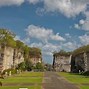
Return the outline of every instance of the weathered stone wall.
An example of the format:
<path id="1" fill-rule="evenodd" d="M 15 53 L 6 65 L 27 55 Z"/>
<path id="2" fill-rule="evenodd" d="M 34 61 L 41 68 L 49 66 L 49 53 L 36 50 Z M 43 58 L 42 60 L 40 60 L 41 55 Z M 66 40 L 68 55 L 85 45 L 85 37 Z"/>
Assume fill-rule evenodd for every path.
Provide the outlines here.
<path id="1" fill-rule="evenodd" d="M 0 44 L 0 71 L 3 70 L 3 60 L 4 52 Z"/>
<path id="2" fill-rule="evenodd" d="M 54 56 L 54 62 L 53 60 L 54 64 L 53 62 L 53 67 L 55 71 L 63 71 L 70 72 L 71 67 L 70 69 L 71 65 L 70 64 L 71 59 L 71 55 L 67 56 L 63 56 L 59 55 L 58 56 Z"/>
<path id="3" fill-rule="evenodd" d="M 84 58 L 85 62 L 85 71 L 89 71 L 89 52 L 87 52 L 86 55 L 85 60 Z"/>
<path id="4" fill-rule="evenodd" d="M 19 51 L 16 49 L 9 47 L 3 47 L 5 48 L 0 47 L 0 51 L 1 49 L 0 54 L 0 71 L 4 71 L 3 70 L 16 67 L 19 63 L 24 62 L 24 60 L 23 53 L 20 51 Z"/>
<path id="5" fill-rule="evenodd" d="M 14 60 L 14 65 L 15 67 L 19 64 L 24 61 L 23 52 L 19 51 L 21 50 L 15 49 L 14 52 L 14 57 L 13 62 Z"/>
<path id="6" fill-rule="evenodd" d="M 80 53 L 76 55 L 73 56 L 75 57 L 72 57 L 71 62 L 71 72 L 78 72 L 89 71 L 89 53 L 87 52 L 85 53 Z"/>
<path id="7" fill-rule="evenodd" d="M 42 63 L 42 58 L 34 57 L 35 58 L 30 58 L 31 61 L 33 65 L 35 65 L 39 62 L 40 63 Z"/>
<path id="8" fill-rule="evenodd" d="M 3 70 L 11 68 L 13 65 L 13 57 L 14 49 L 10 47 L 6 47 L 5 46 L 4 51 L 3 64 Z"/>

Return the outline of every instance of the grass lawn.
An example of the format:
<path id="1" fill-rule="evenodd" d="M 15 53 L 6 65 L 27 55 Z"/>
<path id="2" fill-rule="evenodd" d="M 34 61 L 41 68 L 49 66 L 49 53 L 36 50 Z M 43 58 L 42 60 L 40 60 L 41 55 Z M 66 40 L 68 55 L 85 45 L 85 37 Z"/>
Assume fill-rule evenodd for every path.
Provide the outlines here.
<path id="1" fill-rule="evenodd" d="M 82 86 L 79 88 L 84 89 L 89 89 L 89 86 Z"/>
<path id="2" fill-rule="evenodd" d="M 22 73 L 24 74 L 15 75 L 17 76 L 21 76 L 32 77 L 43 77 L 43 72 L 29 72 L 31 73 L 27 72 Z"/>
<path id="3" fill-rule="evenodd" d="M 2 79 L 0 81 L 3 83 L 41 83 L 42 82 L 42 78 L 40 77 L 41 78 L 37 77 L 33 78 L 35 77 L 10 77 L 12 78 Z"/>
<path id="4" fill-rule="evenodd" d="M 22 87 L 21 85 L 21 87 L 19 86 L 14 87 L 16 86 L 13 87 L 8 87 L 4 86 L 6 87 L 2 86 L 4 87 L 0 87 L 0 89 L 17 89 L 22 88 L 35 89 L 42 89 L 41 86 L 31 86 L 27 87 L 27 86 Z"/>
<path id="5" fill-rule="evenodd" d="M 89 89 L 89 85 L 85 86 L 84 84 L 89 84 L 89 77 L 86 77 L 81 75 L 68 73 L 60 72 L 59 75 L 64 77 L 69 81 L 71 82 L 79 85 L 80 89 Z"/>
<path id="6" fill-rule="evenodd" d="M 5 86 L 0 87 L 0 89 L 19 89 L 19 88 L 24 86 L 20 86 L 24 84 L 24 83 L 29 85 L 24 87 L 27 87 L 25 88 L 32 89 L 41 89 L 41 85 L 43 78 L 44 73 L 42 72 L 22 72 L 24 73 L 20 74 L 6 78 L 7 79 L 0 79 L 0 81 L 4 84 L 2 85 L 6 85 L 5 84 L 9 86 Z M 14 84 L 17 86 L 10 86 L 7 84 Z M 31 82 L 33 85 L 30 85 Z"/>

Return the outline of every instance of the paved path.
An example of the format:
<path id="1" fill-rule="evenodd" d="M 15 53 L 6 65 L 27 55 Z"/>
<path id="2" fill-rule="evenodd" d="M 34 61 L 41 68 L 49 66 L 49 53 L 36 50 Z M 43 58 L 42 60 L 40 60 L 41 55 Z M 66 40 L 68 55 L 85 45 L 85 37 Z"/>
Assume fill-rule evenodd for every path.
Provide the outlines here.
<path id="1" fill-rule="evenodd" d="M 58 73 L 52 72 L 45 72 L 43 84 L 43 89 L 79 89 L 77 86 L 71 83 L 70 83 L 67 81 L 62 77 L 58 75 L 56 74 Z"/>

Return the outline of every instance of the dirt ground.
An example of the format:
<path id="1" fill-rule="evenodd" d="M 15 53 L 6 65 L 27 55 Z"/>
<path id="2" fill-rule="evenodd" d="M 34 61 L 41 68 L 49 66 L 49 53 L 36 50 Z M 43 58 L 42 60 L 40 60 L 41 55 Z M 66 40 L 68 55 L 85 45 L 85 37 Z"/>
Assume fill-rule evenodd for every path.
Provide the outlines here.
<path id="1" fill-rule="evenodd" d="M 52 72 L 45 72 L 43 83 L 43 89 L 79 89 L 77 86 L 77 85 L 70 83 L 67 81 L 62 77 L 58 75 L 56 74 L 58 73 Z"/>

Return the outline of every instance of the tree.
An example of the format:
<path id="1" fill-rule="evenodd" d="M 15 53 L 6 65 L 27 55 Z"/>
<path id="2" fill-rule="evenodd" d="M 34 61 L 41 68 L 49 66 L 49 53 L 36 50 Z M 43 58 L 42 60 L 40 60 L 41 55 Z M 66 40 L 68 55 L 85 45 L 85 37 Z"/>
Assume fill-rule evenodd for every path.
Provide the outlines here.
<path id="1" fill-rule="evenodd" d="M 79 48 L 73 51 L 73 55 L 76 55 L 80 53 L 87 52 L 89 51 L 89 45 L 84 46 L 80 47 Z"/>
<path id="2" fill-rule="evenodd" d="M 18 40 L 16 42 L 16 48 L 18 49 L 22 49 L 23 51 L 24 47 L 24 43 Z"/>
<path id="3" fill-rule="evenodd" d="M 19 66 L 17 68 L 21 70 L 26 70 L 26 66 L 25 62 L 23 62 L 17 65 Z"/>
<path id="4" fill-rule="evenodd" d="M 71 52 L 67 52 L 63 50 L 60 50 L 60 51 L 56 53 L 56 52 L 52 55 L 56 56 L 61 55 L 65 56 L 69 56 L 69 55 L 73 53 Z"/>
<path id="5" fill-rule="evenodd" d="M 46 65 L 45 63 L 45 67 L 46 71 L 52 71 L 52 65 L 47 63 Z"/>
<path id="6" fill-rule="evenodd" d="M 30 46 L 29 48 L 26 44 L 24 47 L 24 56 L 25 60 L 29 59 L 29 54 Z"/>
<path id="7" fill-rule="evenodd" d="M 31 58 L 34 57 L 40 58 L 41 56 L 41 50 L 38 48 L 32 47 L 34 48 L 30 48 L 29 53 L 29 54 Z"/>
<path id="8" fill-rule="evenodd" d="M 27 71 L 31 71 L 33 69 L 33 65 L 31 61 L 27 60 L 25 62 L 26 66 L 25 66 Z"/>
<path id="9" fill-rule="evenodd" d="M 35 69 L 37 69 L 39 71 L 43 71 L 44 69 L 43 65 L 41 65 L 43 64 L 38 62 L 35 67 Z"/>
<path id="10" fill-rule="evenodd" d="M 0 44 L 4 45 L 2 46 L 6 46 L 15 47 L 16 46 L 16 42 L 14 40 L 15 34 L 8 30 L 4 29 L 0 29 Z"/>

